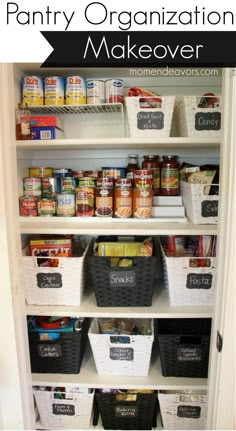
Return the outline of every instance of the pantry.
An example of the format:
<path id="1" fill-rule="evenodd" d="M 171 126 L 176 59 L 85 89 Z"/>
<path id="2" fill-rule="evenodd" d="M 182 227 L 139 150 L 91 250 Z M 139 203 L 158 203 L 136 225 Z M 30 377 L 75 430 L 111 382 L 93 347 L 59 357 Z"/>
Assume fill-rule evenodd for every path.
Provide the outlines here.
<path id="1" fill-rule="evenodd" d="M 1 233 L 2 243 L 0 253 L 2 266 L 1 273 L 4 280 L 2 287 L 1 315 L 0 319 L 3 351 L 1 373 L 1 412 L 3 429 L 45 429 L 40 422 L 36 423 L 33 399 L 33 386 L 56 387 L 74 386 L 92 390 L 85 394 L 75 394 L 79 397 L 87 395 L 86 406 L 91 404 L 94 389 L 104 388 L 161 391 L 159 402 L 161 406 L 167 392 L 196 391 L 202 402 L 201 406 L 191 410 L 191 418 L 199 417 L 199 408 L 205 409 L 205 396 L 208 392 L 208 429 L 232 428 L 233 398 L 233 350 L 229 328 L 233 304 L 232 298 L 233 290 L 231 271 L 233 266 L 232 255 L 231 230 L 233 226 L 233 151 L 234 137 L 232 129 L 233 111 L 232 91 L 234 78 L 232 69 L 218 70 L 218 76 L 187 77 L 130 77 L 128 69 L 108 69 L 54 70 L 52 74 L 62 76 L 81 75 L 89 79 L 124 79 L 126 96 L 129 88 L 144 87 L 166 97 L 196 96 L 200 99 L 203 94 L 211 92 L 223 98 L 224 127 L 222 136 L 207 134 L 203 136 L 178 134 L 178 124 L 171 123 L 170 136 L 144 135 L 150 130 L 140 129 L 142 136 L 130 136 L 126 105 L 118 104 L 74 107 L 58 106 L 48 111 L 46 106 L 36 107 L 32 114 L 56 114 L 64 124 L 64 137 L 50 140 L 15 141 L 15 110 L 21 99 L 21 77 L 32 75 L 48 77 L 51 71 L 41 69 L 37 64 L 9 64 L 0 66 L 0 93 L 4 108 L 0 115 L 1 179 L 0 183 Z M 91 239 L 101 236 L 108 238 L 115 235 L 157 237 L 158 241 L 164 237 L 174 235 L 187 236 L 209 235 L 218 237 L 216 295 L 212 305 L 170 306 L 166 289 L 161 286 L 155 291 L 151 306 L 98 307 L 94 293 L 86 289 L 79 305 L 39 305 L 25 301 L 25 283 L 22 256 L 22 246 L 27 244 L 31 236 L 48 234 L 81 236 Z M 28 168 L 47 167 L 94 171 L 104 167 L 127 167 L 129 153 L 137 153 L 141 162 L 144 155 L 177 155 L 180 163 L 209 164 L 217 165 L 220 161 L 220 198 L 219 225 L 190 221 L 189 216 L 180 222 L 151 218 L 138 219 L 132 218 L 117 221 L 113 218 L 89 217 L 20 217 L 18 205 L 23 192 L 23 178 L 28 177 Z M 26 316 L 63 316 L 78 318 L 94 319 L 89 331 L 92 349 L 96 349 L 107 335 L 99 333 L 96 325 L 97 319 L 109 318 L 118 319 L 122 318 L 156 320 L 156 330 L 160 337 L 159 344 L 161 350 L 167 330 L 162 328 L 166 319 L 177 327 L 186 319 L 195 322 L 203 321 L 203 336 L 209 337 L 209 320 L 212 320 L 212 326 L 208 377 L 175 377 L 161 373 L 160 361 L 151 366 L 150 373 L 144 376 L 104 375 L 97 373 L 91 352 L 86 351 L 79 374 L 31 372 Z M 117 284 L 132 284 L 136 275 L 132 268 L 114 269 L 111 277 L 112 289 L 118 289 Z M 122 345 L 125 350 L 120 351 L 116 344 L 110 348 L 114 363 L 123 362 L 132 358 L 133 350 Z M 53 407 L 55 416 L 73 416 L 73 405 L 67 406 L 58 402 Z M 208 274 L 199 276 L 190 273 L 189 284 L 209 286 L 212 281 Z M 136 417 L 139 407 L 117 407 L 116 417 Z M 199 358 L 199 350 L 179 352 L 180 361 L 185 357 Z M 97 402 L 101 411 L 110 394 L 97 393 Z M 150 346 L 150 335 L 130 334 L 137 341 L 142 336 Z M 38 407 L 42 401 L 40 391 L 34 391 Z M 154 405 L 154 395 L 150 392 L 148 399 L 148 408 Z M 162 252 L 167 268 L 172 257 Z M 190 415 L 180 406 L 179 416 Z M 162 424 L 158 418 L 157 428 L 162 430 Z M 46 275 L 43 283 L 52 283 Z M 91 256 L 91 262 L 95 262 L 96 256 Z M 8 325 L 8 333 L 6 338 L 6 320 Z M 210 204 L 208 199 L 208 209 L 215 207 Z M 101 423 L 94 428 L 101 429 Z M 219 346 L 223 337 L 223 347 Z M 53 354 L 59 355 L 57 348 Z"/>

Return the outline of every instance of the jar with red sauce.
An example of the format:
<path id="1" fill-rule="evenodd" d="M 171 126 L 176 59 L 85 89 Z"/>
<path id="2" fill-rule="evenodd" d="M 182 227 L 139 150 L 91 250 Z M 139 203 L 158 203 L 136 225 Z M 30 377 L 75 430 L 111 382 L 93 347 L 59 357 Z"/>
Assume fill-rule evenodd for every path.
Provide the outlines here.
<path id="1" fill-rule="evenodd" d="M 126 178 L 133 180 L 134 178 L 134 172 L 139 169 L 138 160 L 138 155 L 136 154 L 129 154 L 128 157 L 128 164 L 126 168 Z"/>
<path id="2" fill-rule="evenodd" d="M 142 169 L 152 170 L 153 174 L 153 194 L 156 196 L 160 195 L 160 167 L 159 156 L 155 155 L 143 155 L 144 159 L 142 163 Z"/>
<path id="3" fill-rule="evenodd" d="M 161 195 L 166 196 L 174 196 L 179 195 L 179 167 L 178 156 L 166 155 L 167 156 L 163 156 L 163 160 L 161 163 Z"/>

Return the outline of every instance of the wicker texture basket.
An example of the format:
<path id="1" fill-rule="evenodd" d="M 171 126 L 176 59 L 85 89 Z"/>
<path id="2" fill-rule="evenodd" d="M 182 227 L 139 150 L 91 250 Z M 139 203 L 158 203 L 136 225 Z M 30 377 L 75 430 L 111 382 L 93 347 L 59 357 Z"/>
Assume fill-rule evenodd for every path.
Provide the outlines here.
<path id="1" fill-rule="evenodd" d="M 149 109 L 140 107 L 140 101 L 141 97 L 126 97 L 125 100 L 127 112 L 128 119 L 128 123 L 131 137 L 141 137 L 145 138 L 160 137 L 169 137 L 170 135 L 171 126 L 175 100 L 175 96 L 162 96 L 162 104 L 161 108 L 149 108 Z M 146 96 L 145 99 L 149 99 Z M 151 100 L 154 97 L 150 97 Z"/>
<path id="2" fill-rule="evenodd" d="M 116 394 L 106 393 L 97 393 L 95 397 L 98 407 L 99 413 L 101 414 L 102 422 L 104 429 L 133 430 L 149 430 L 156 425 L 157 405 L 157 396 L 155 393 L 151 394 L 136 394 L 136 401 L 117 401 Z"/>
<path id="3" fill-rule="evenodd" d="M 99 334 L 99 330 L 97 321 L 95 318 L 92 323 L 88 334 L 96 366 L 97 371 L 99 375 L 111 375 L 134 376 L 147 376 L 149 372 L 152 349 L 154 338 L 152 330 L 152 335 L 131 335 L 125 336 L 127 342 L 123 343 L 112 343 L 112 336 L 108 334 Z"/>
<path id="4" fill-rule="evenodd" d="M 209 188 L 209 186 L 205 186 L 201 184 L 190 184 L 181 180 L 180 185 L 181 193 L 187 216 L 193 224 L 218 224 L 218 209 L 219 195 L 208 195 L 204 194 L 205 187 Z"/>
<path id="5" fill-rule="evenodd" d="M 69 428 L 89 429 L 93 406 L 94 392 L 86 394 L 78 393 L 71 393 L 69 397 L 71 399 L 58 399 L 54 397 L 58 393 L 51 391 L 45 391 L 35 390 L 33 391 L 40 418 L 41 426 L 55 429 L 60 428 L 69 429 Z"/>
<path id="6" fill-rule="evenodd" d="M 155 323 L 155 332 L 159 347 L 161 363 L 162 373 L 163 376 L 185 377 L 207 378 L 208 373 L 209 349 L 210 345 L 211 319 L 158 319 Z"/>
<path id="7" fill-rule="evenodd" d="M 207 407 L 207 395 L 197 392 L 191 391 L 191 394 L 187 393 L 158 393 L 158 397 L 159 401 L 162 420 L 164 429 L 167 430 L 199 430 L 206 429 Z"/>
<path id="8" fill-rule="evenodd" d="M 39 340 L 37 332 L 28 332 L 29 340 L 29 345 L 31 365 L 31 371 L 34 373 L 48 373 L 77 374 L 79 373 L 88 337 L 87 335 L 89 326 L 89 319 L 85 319 L 80 332 L 60 332 L 60 340 L 50 341 Z"/>
<path id="9" fill-rule="evenodd" d="M 177 127 L 177 132 L 179 136 L 188 137 L 208 137 L 212 138 L 215 137 L 219 137 L 222 135 L 221 120 L 222 107 L 210 108 L 198 108 L 198 101 L 196 100 L 200 98 L 196 96 L 185 96 L 183 97 L 177 97 L 176 100 L 174 115 L 174 121 Z M 195 127 L 199 118 L 202 114 L 209 117 L 206 119 L 209 121 L 213 119 L 218 121 L 219 130 L 211 130 L 207 129 L 207 125 L 205 130 L 199 130 Z"/>

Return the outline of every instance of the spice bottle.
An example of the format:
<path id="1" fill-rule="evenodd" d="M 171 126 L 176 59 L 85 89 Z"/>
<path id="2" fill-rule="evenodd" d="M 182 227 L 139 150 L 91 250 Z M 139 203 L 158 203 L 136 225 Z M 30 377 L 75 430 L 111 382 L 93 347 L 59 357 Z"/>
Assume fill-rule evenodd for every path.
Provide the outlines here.
<path id="1" fill-rule="evenodd" d="M 177 156 L 167 155 L 168 156 L 163 156 L 163 160 L 161 164 L 161 195 L 168 196 L 174 196 L 179 195 L 179 164 L 177 160 Z"/>
<path id="2" fill-rule="evenodd" d="M 128 157 L 128 164 L 126 168 L 126 177 L 129 179 L 133 180 L 134 178 L 134 171 L 139 169 L 138 162 L 138 155 L 136 154 L 129 154 Z"/>
<path id="3" fill-rule="evenodd" d="M 16 111 L 16 139 L 19 140 L 31 140 L 32 138 L 32 130 L 30 120 L 30 112 L 26 103 L 20 103 L 18 104 L 18 108 Z"/>
<path id="4" fill-rule="evenodd" d="M 153 174 L 153 191 L 155 196 L 161 195 L 160 194 L 160 167 L 159 156 L 155 155 L 143 155 L 144 159 L 142 163 L 142 169 L 145 169 L 152 170 Z"/>

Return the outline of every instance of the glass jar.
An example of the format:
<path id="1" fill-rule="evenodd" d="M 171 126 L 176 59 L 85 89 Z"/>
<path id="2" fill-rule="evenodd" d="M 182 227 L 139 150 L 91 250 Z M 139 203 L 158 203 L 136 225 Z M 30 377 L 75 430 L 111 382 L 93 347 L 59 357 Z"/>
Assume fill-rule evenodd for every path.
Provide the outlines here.
<path id="1" fill-rule="evenodd" d="M 18 108 L 16 111 L 16 139 L 19 140 L 31 140 L 32 138 L 32 130 L 30 120 L 30 112 L 26 103 L 20 103 L 18 104 Z"/>
<path id="2" fill-rule="evenodd" d="M 174 196 L 179 195 L 179 166 L 178 159 L 177 161 L 178 156 L 166 155 L 168 156 L 163 156 L 163 160 L 161 164 L 161 195 L 166 196 Z"/>
<path id="3" fill-rule="evenodd" d="M 138 155 L 136 154 L 129 154 L 128 157 L 128 164 L 126 168 L 126 178 L 133 180 L 134 178 L 134 171 L 139 169 L 138 162 Z"/>
<path id="4" fill-rule="evenodd" d="M 152 170 L 153 174 L 153 192 L 155 196 L 161 195 L 160 194 L 160 167 L 159 156 L 157 155 L 143 155 L 144 159 L 142 163 L 142 169 L 145 169 Z"/>

